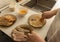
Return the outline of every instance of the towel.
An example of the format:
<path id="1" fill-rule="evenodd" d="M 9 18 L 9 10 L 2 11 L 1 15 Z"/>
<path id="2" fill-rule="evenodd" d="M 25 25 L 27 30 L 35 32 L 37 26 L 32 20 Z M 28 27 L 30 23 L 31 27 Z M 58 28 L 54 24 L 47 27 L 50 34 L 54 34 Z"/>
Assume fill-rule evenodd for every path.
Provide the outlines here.
<path id="1" fill-rule="evenodd" d="M 10 0 L 0 0 L 0 9 L 9 4 L 10 2 Z"/>

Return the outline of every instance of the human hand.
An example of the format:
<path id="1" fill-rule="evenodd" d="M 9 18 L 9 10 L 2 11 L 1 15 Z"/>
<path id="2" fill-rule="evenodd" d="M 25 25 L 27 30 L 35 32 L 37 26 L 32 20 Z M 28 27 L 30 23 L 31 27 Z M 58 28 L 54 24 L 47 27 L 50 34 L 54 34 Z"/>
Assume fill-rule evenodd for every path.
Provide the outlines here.
<path id="1" fill-rule="evenodd" d="M 33 31 L 32 32 L 31 34 L 28 34 L 29 40 L 29 42 L 45 42 L 40 36 Z"/>
<path id="2" fill-rule="evenodd" d="M 48 19 L 54 16 L 56 14 L 54 12 L 56 11 L 45 11 L 44 13 L 43 11 L 42 17 Z"/>

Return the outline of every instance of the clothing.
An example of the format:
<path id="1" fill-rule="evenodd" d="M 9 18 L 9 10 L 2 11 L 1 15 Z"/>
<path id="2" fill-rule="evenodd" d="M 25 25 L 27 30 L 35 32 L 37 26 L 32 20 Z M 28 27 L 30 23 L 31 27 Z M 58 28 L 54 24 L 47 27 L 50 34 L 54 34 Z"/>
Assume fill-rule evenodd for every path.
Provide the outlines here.
<path id="1" fill-rule="evenodd" d="M 59 9 L 53 22 L 51 25 L 51 26 L 47 34 L 47 42 L 60 42 L 60 9 Z"/>

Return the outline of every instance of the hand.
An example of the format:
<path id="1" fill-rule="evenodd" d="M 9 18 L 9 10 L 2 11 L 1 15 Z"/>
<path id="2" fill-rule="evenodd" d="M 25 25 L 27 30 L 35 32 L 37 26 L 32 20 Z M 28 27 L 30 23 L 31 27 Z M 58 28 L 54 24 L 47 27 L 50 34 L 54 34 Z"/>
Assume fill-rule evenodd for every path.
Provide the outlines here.
<path id="1" fill-rule="evenodd" d="M 48 19 L 52 17 L 56 14 L 55 11 L 45 11 L 44 13 L 43 11 L 42 17 Z"/>
<path id="2" fill-rule="evenodd" d="M 29 42 L 45 42 L 42 38 L 33 31 L 31 34 L 28 34 L 29 40 Z"/>

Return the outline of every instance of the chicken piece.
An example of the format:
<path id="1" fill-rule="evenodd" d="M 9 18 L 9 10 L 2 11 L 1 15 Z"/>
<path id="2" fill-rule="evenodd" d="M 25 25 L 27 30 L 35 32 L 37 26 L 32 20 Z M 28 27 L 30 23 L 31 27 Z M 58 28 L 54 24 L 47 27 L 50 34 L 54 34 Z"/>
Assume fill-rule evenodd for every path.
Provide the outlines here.
<path id="1" fill-rule="evenodd" d="M 23 42 L 28 41 L 28 35 L 27 37 L 28 33 L 32 32 L 32 29 L 30 31 L 29 28 L 31 28 L 33 28 L 28 25 L 22 24 L 24 25 L 17 26 L 12 32 L 12 37 L 14 40 L 19 42 L 23 41 L 25 41 Z"/>
<path id="2" fill-rule="evenodd" d="M 4 26 L 7 27 L 12 25 L 12 23 L 13 25 L 16 20 L 16 17 L 13 15 L 9 14 L 7 15 L 1 16 L 0 19 L 0 26 Z"/>
<path id="3" fill-rule="evenodd" d="M 15 16 L 10 14 L 7 14 L 3 16 L 6 20 L 13 22 L 16 21 L 16 17 Z"/>
<path id="4" fill-rule="evenodd" d="M 4 18 L 0 17 L 0 25 L 3 25 L 4 23 Z"/>
<path id="5" fill-rule="evenodd" d="M 23 34 L 25 33 L 24 32 L 20 32 L 15 29 L 14 31 L 13 29 L 12 35 L 14 36 L 12 36 L 15 41 L 26 41 L 27 39 L 26 40 L 27 36 Z"/>

